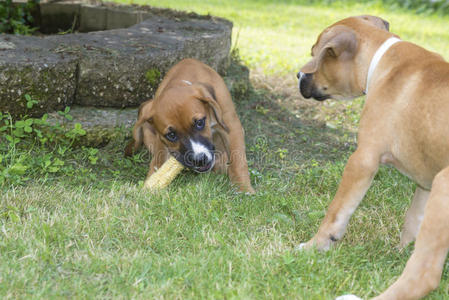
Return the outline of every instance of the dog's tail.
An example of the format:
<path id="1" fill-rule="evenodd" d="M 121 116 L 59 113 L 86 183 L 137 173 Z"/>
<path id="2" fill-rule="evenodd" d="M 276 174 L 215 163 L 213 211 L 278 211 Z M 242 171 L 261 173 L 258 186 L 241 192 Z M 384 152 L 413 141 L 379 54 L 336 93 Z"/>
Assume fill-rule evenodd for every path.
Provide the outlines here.
<path id="1" fill-rule="evenodd" d="M 152 100 L 148 100 L 140 105 L 138 112 L 138 117 L 136 122 L 133 128 L 132 135 L 133 139 L 128 143 L 124 150 L 125 157 L 131 156 L 135 154 L 142 144 L 143 140 L 143 126 L 145 122 L 149 119 L 149 113 L 151 109 L 152 104 Z"/>

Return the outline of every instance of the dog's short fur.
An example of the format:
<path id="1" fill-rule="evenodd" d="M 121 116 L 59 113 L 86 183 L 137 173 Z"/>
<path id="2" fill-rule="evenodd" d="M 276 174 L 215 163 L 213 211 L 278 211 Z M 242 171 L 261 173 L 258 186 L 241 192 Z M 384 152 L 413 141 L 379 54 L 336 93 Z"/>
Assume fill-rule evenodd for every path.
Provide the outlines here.
<path id="1" fill-rule="evenodd" d="M 169 70 L 156 92 L 154 99 L 144 102 L 140 107 L 137 121 L 133 129 L 133 141 L 129 143 L 125 150 L 125 155 L 131 155 L 143 142 L 152 155 L 148 177 L 166 161 L 170 153 L 186 167 L 201 173 L 211 170 L 227 172 L 232 182 L 236 184 L 241 192 L 254 193 L 250 181 L 245 151 L 244 132 L 237 114 L 229 92 L 222 78 L 210 67 L 194 59 L 184 59 Z"/>
<path id="2" fill-rule="evenodd" d="M 417 186 L 412 204 L 407 213 L 401 237 L 401 247 L 416 239 L 415 250 L 398 280 L 376 299 L 419 299 L 438 286 L 449 246 L 449 65 L 440 55 L 426 50 L 410 42 L 400 41 L 391 46 L 385 53 L 367 83 L 368 68 L 375 53 L 384 42 L 395 35 L 389 32 L 388 23 L 379 18 L 371 16 L 348 17 L 332 25 L 322 32 L 312 49 L 312 60 L 303 67 L 298 74 L 300 92 L 305 98 L 326 99 L 347 99 L 361 96 L 370 84 L 360 121 L 358 136 L 358 147 L 347 162 L 339 188 L 316 235 L 308 242 L 299 246 L 306 249 L 314 247 L 325 251 L 335 242 L 342 238 L 350 217 L 364 196 L 381 164 L 390 164 L 416 182 Z"/>

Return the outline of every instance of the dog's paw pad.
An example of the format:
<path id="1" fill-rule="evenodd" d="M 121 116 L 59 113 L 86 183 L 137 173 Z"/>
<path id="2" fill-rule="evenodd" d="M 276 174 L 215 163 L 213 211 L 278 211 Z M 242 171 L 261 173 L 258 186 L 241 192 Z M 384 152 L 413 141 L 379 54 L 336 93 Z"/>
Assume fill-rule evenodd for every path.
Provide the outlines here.
<path id="1" fill-rule="evenodd" d="M 362 300 L 362 298 L 360 298 L 354 295 L 343 295 L 338 297 L 334 300 Z"/>

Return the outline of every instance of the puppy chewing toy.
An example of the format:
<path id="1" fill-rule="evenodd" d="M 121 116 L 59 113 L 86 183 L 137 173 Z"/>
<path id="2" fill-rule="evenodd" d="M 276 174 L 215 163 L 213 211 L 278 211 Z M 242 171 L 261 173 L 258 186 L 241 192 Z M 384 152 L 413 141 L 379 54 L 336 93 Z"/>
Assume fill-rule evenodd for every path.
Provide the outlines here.
<path id="1" fill-rule="evenodd" d="M 184 168 L 182 164 L 176 160 L 173 156 L 170 156 L 166 162 L 154 173 L 150 177 L 145 180 L 144 184 L 144 188 L 151 190 L 160 190 L 168 186 L 174 179 L 182 170 Z"/>

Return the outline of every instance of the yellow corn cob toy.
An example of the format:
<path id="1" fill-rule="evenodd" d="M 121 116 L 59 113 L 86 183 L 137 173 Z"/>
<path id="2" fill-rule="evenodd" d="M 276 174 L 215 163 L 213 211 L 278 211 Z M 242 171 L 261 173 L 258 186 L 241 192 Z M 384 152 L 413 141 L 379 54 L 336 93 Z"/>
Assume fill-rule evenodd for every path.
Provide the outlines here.
<path id="1" fill-rule="evenodd" d="M 179 162 L 171 155 L 168 160 L 154 173 L 150 177 L 145 180 L 144 187 L 145 189 L 154 190 L 159 190 L 164 188 L 168 186 L 181 171 L 183 169 L 183 165 Z"/>

